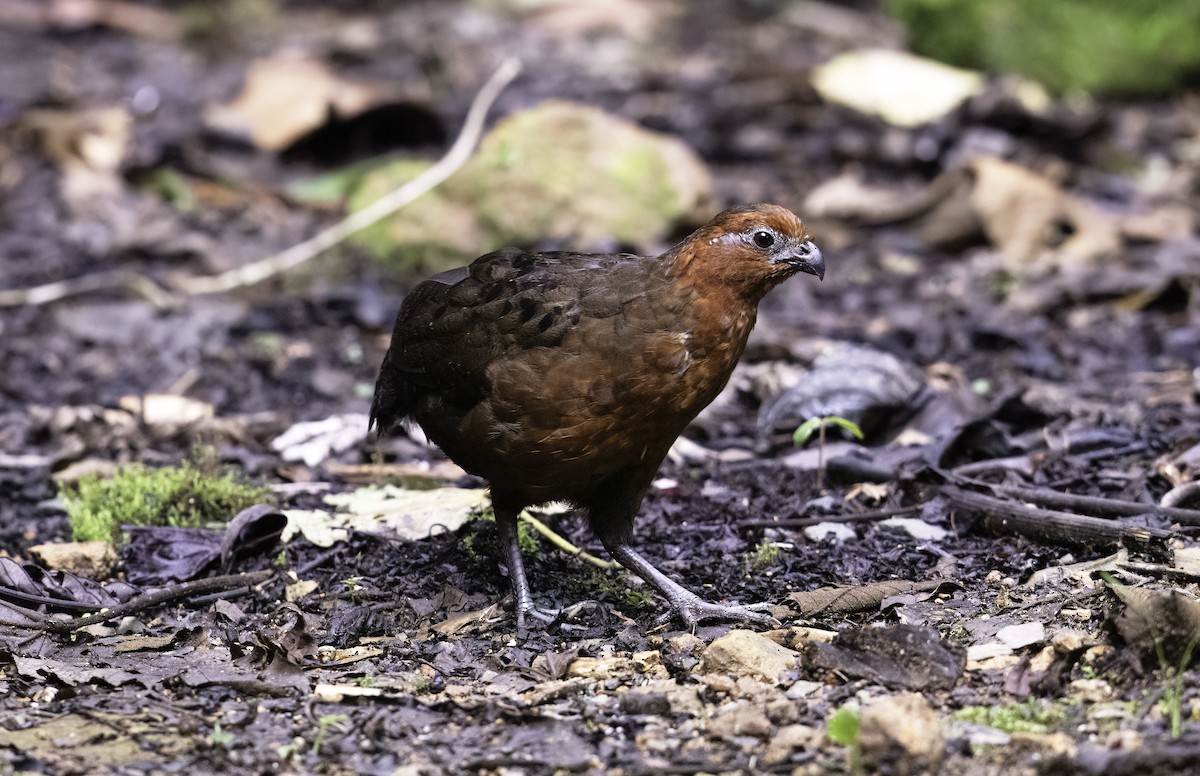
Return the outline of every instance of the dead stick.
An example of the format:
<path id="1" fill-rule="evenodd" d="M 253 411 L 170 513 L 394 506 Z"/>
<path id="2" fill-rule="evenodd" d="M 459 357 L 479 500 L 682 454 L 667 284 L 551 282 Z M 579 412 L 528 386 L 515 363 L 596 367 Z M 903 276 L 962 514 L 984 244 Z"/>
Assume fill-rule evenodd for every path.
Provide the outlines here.
<path id="1" fill-rule="evenodd" d="M 544 523 L 525 511 L 521 511 L 519 517 L 541 535 L 565 553 L 576 557 L 602 570 L 609 570 L 621 568 L 620 564 L 614 561 L 606 561 L 591 554 L 571 543 Z"/>
<path id="2" fill-rule="evenodd" d="M 1090 512 L 1094 514 L 1113 516 L 1132 516 L 1146 514 L 1152 514 L 1168 518 L 1186 525 L 1200 525 L 1200 510 L 1197 510 L 1124 500 L 1064 493 L 1046 488 L 1031 488 L 1020 486 L 997 485 L 992 487 L 995 492 L 1051 507 Z"/>
<path id="3" fill-rule="evenodd" d="M 865 521 L 883 520 L 920 511 L 921 505 L 910 505 L 858 513 L 772 520 L 768 519 L 760 519 L 741 521 L 737 523 L 737 527 L 765 527 L 802 528 L 825 523 L 845 523 Z"/>
<path id="4" fill-rule="evenodd" d="M 51 620 L 45 622 L 41 627 L 51 632 L 66 633 L 95 624 L 102 623 L 117 617 L 122 617 L 180 598 L 203 595 L 228 589 L 258 584 L 271 578 L 276 572 L 272 570 L 261 571 L 219 576 L 191 581 L 138 596 L 124 603 L 93 615 L 67 621 Z"/>
<path id="5" fill-rule="evenodd" d="M 1163 552 L 1171 532 L 1140 526 L 1128 526 L 1099 518 L 1034 507 L 954 487 L 944 487 L 941 492 L 949 500 L 958 506 L 984 514 L 982 525 L 988 530 L 996 533 L 1021 535 L 1054 545 L 1088 548 L 1126 546 L 1143 551 Z"/>
<path id="6" fill-rule="evenodd" d="M 176 297 L 143 275 L 127 270 L 111 270 L 28 288 L 5 290 L 0 290 L 0 307 L 37 306 L 73 296 L 100 290 L 124 288 L 146 299 L 160 309 L 170 307 L 178 301 Z"/>

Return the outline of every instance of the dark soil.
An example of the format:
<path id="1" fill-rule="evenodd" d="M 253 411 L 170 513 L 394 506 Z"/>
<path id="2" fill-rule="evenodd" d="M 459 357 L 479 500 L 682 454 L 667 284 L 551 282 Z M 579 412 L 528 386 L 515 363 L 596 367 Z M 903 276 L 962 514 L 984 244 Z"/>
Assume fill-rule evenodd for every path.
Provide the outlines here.
<path id="1" fill-rule="evenodd" d="M 278 568 L 279 577 L 231 595 L 187 598 L 70 635 L 14 625 L 12 608 L 0 613 L 0 773 L 326 772 L 330 773 L 849 772 L 847 749 L 824 736 L 832 713 L 918 691 L 942 725 L 944 763 L 931 765 L 912 738 L 864 753 L 871 768 L 887 773 L 1190 772 L 1200 763 L 1200 692 L 1188 652 L 1132 635 L 1129 604 L 1102 580 L 1194 600 L 1196 572 L 1186 562 L 1197 524 L 1156 509 L 1200 468 L 1200 238 L 1125 238 L 1118 256 L 1022 277 L 992 260 L 1000 250 L 979 226 L 952 243 L 924 240 L 920 217 L 873 221 L 827 216 L 805 219 L 828 259 L 824 283 L 789 282 L 765 300 L 750 348 L 728 391 L 685 435 L 707 452 L 672 456 L 640 511 L 635 544 L 665 572 L 712 599 L 771 602 L 785 627 L 770 636 L 803 656 L 796 670 L 771 680 L 705 669 L 704 648 L 731 626 L 705 625 L 689 636 L 652 590 L 622 572 L 602 572 L 543 543 L 527 560 L 538 605 L 562 611 L 552 623 L 516 631 L 507 579 L 493 560 L 494 524 L 482 519 L 417 542 L 362 530 L 327 548 L 299 539 L 246 557 L 233 572 Z M 809 71 L 838 51 L 896 35 L 871 2 L 837 6 L 832 27 L 802 24 L 801 4 L 688 2 L 646 38 L 621 26 L 641 3 L 578 28 L 565 16 L 488 9 L 492 3 L 277 3 L 262 36 L 238 24 L 235 4 L 210 4 L 213 18 L 182 37 L 143 35 L 102 20 L 76 25 L 29 10 L 0 11 L 0 92 L 0 289 L 18 289 L 124 268 L 164 284 L 244 264 L 298 242 L 339 217 L 282 195 L 283 184 L 388 151 L 437 155 L 456 131 L 475 91 L 505 52 L 521 53 L 526 69 L 495 106 L 502 115 L 551 97 L 579 100 L 688 141 L 711 166 L 721 204 L 774 200 L 802 212 L 808 193 L 840 174 L 915 194 L 986 142 L 1017 166 L 1051 175 L 1062 190 L 1120 214 L 1168 200 L 1194 210 L 1200 196 L 1196 100 L 1102 104 L 1030 117 L 987 93 L 930 126 L 903 130 L 821 100 L 809 84 Z M 30 546 L 72 538 L 55 477 L 82 462 L 174 464 L 205 443 L 246 478 L 274 486 L 285 509 L 323 509 L 322 495 L 400 476 L 441 454 L 413 439 L 366 440 L 311 467 L 283 459 L 270 443 L 294 423 L 366 412 L 397 304 L 416 279 L 342 246 L 297 271 L 247 289 L 158 307 L 128 290 L 105 288 L 50 303 L 0 307 L 0 557 L 30 564 Z M 252 59 L 288 45 L 310 51 L 344 75 L 422 85 L 429 97 L 328 126 L 276 155 L 213 134 L 200 119 L 206 106 L 233 98 Z M 773 374 L 809 366 L 832 341 L 870 346 L 913 371 L 922 391 L 875 409 L 860 447 L 831 432 L 825 488 L 817 488 L 814 452 L 796 453 L 787 427 L 764 429 L 759 419 Z M 60 191 L 63 169 L 27 128 L 32 111 L 124 105 L 152 87 L 159 104 L 136 122 L 114 201 L 91 212 L 67 205 Z M 860 673 L 804 644 L 799 628 L 848 633 L 904 626 L 927 628 L 960 662 L 948 687 Z M 1114 518 L 1108 540 L 1016 530 L 954 500 L 952 485 L 1020 504 L 997 487 L 1015 485 L 1145 504 L 1145 513 Z M 128 400 L 169 393 L 212 405 L 214 420 L 171 428 L 148 423 Z M 876 520 L 844 523 L 848 536 L 807 534 L 797 521 L 905 509 L 942 533 L 928 536 Z M 915 585 L 857 607 L 808 609 L 793 594 L 896 582 Z M 164 168 L 223 191 L 186 209 L 172 206 L 143 182 Z M 993 656 L 967 652 L 1011 625 L 1042 623 L 1045 635 Z M 1032 709 L 1027 727 L 978 724 L 960 710 Z M 604 555 L 576 514 L 544 519 L 585 550 Z M 1174 182 L 1153 200 L 1138 189 L 1149 158 Z M 355 24 L 369 26 L 374 45 L 350 45 Z M 1175 506 L 1200 510 L 1200 498 L 1183 490 Z M 1154 627 L 1154 608 L 1131 607 Z M 464 475 L 448 484 L 482 487 Z"/>

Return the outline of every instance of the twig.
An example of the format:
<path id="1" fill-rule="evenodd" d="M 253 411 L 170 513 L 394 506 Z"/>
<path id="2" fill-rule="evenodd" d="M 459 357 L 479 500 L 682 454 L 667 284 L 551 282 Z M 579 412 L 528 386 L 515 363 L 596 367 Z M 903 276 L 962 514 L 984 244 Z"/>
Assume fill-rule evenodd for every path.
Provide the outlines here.
<path id="1" fill-rule="evenodd" d="M 1098 516 L 1114 517 L 1133 516 L 1148 514 L 1169 519 L 1183 525 L 1200 526 L 1200 510 L 1184 508 L 1172 505 L 1164 496 L 1164 504 L 1157 504 L 1067 493 L 1049 488 L 995 484 L 964 475 L 962 466 L 944 474 L 954 483 L 985 489 L 1000 496 L 1007 496 L 1040 505 Z"/>
<path id="2" fill-rule="evenodd" d="M 49 620 L 41 625 L 41 629 L 59 633 L 66 633 L 88 626 L 105 622 L 114 618 L 126 616 L 179 598 L 210 594 L 218 591 L 261 583 L 271 578 L 276 573 L 273 569 L 254 572 L 220 576 L 196 580 L 138 596 L 122 604 L 92 615 L 67 621 Z"/>
<path id="3" fill-rule="evenodd" d="M 520 62 L 513 57 L 504 61 L 477 94 L 470 107 L 460 134 L 446 154 L 439 161 L 416 177 L 369 205 L 309 239 L 273 256 L 209 277 L 184 278 L 176 284 L 188 295 L 220 292 L 256 284 L 279 273 L 295 268 L 355 233 L 389 216 L 446 180 L 468 160 L 480 137 L 488 110 L 499 94 L 520 71 Z"/>
<path id="4" fill-rule="evenodd" d="M 838 523 L 865 522 L 885 519 L 918 512 L 923 508 L 919 505 L 910 505 L 851 514 L 817 516 L 804 518 L 776 519 L 762 519 L 738 521 L 737 527 L 760 527 L 803 528 L 824 523 Z"/>
<path id="5" fill-rule="evenodd" d="M 161 309 L 172 306 L 179 300 L 170 292 L 162 288 L 145 276 L 126 270 L 112 270 L 27 288 L 6 290 L 0 290 L 0 307 L 35 306 L 42 305 L 68 297 L 105 289 L 125 288 L 142 297 Z"/>
<path id="6" fill-rule="evenodd" d="M 519 518 L 524 521 L 540 534 L 565 553 L 575 556 L 586 562 L 603 570 L 622 568 L 616 561 L 606 561 L 585 551 L 571 543 L 527 512 L 522 511 Z"/>
<path id="7" fill-rule="evenodd" d="M 479 141 L 487 114 L 498 95 L 520 73 L 520 61 L 510 57 L 504 61 L 475 96 L 459 134 L 451 148 L 431 167 L 373 203 L 305 241 L 267 258 L 209 277 L 185 277 L 174 282 L 175 290 L 186 296 L 223 292 L 252 285 L 299 266 L 354 234 L 389 216 L 442 183 L 464 165 Z M 106 289 L 127 289 L 164 309 L 179 302 L 178 296 L 143 275 L 128 270 L 114 270 L 23 289 L 0 290 L 0 307 L 41 305 L 75 295 Z"/>

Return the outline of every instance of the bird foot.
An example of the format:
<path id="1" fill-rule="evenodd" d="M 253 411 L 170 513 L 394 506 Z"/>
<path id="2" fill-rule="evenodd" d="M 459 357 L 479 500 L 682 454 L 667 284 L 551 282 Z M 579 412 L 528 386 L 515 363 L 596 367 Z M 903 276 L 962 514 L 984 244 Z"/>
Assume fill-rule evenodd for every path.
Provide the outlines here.
<path id="1" fill-rule="evenodd" d="M 529 618 L 531 618 L 545 624 L 553 622 L 560 614 L 561 610 L 541 608 L 536 606 L 529 602 L 528 604 L 523 606 L 519 605 L 516 611 L 516 622 L 518 629 L 522 629 L 526 628 Z"/>
<path id="2" fill-rule="evenodd" d="M 670 602 L 674 611 L 692 628 L 705 621 L 727 621 L 746 622 L 769 628 L 779 628 L 782 624 L 766 612 L 770 606 L 767 602 L 745 605 L 722 604 L 706 601 L 694 595 L 671 597 Z M 664 621 L 672 617 L 672 612 L 664 615 Z"/>

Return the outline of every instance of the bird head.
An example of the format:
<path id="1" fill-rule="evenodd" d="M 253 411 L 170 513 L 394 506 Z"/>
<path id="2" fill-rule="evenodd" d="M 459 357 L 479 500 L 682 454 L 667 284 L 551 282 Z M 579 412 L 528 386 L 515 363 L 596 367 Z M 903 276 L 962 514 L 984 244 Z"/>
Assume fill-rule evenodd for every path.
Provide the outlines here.
<path id="1" fill-rule="evenodd" d="M 800 219 L 787 209 L 773 204 L 756 204 L 726 209 L 675 247 L 677 272 L 703 286 L 719 284 L 756 300 L 770 289 L 799 271 L 823 278 L 825 269 L 822 253 L 812 241 Z"/>

